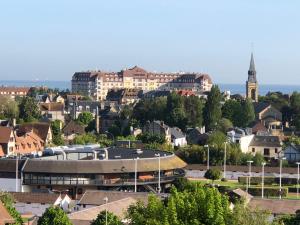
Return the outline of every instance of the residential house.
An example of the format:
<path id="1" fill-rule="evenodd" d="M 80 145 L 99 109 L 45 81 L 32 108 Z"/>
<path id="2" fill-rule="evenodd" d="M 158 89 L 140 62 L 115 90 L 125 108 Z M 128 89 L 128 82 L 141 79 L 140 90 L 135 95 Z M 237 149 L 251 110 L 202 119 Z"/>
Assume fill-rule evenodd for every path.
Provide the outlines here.
<path id="1" fill-rule="evenodd" d="M 34 122 L 32 123 L 26 123 L 18 126 L 18 131 L 23 133 L 31 131 L 31 130 L 39 136 L 43 141 L 46 145 L 51 144 L 52 142 L 53 137 L 52 136 L 51 124 L 49 123 L 38 122 Z"/>
<path id="2" fill-rule="evenodd" d="M 99 117 L 100 116 L 99 120 L 100 132 L 103 133 L 107 132 L 110 127 L 119 119 L 120 108 L 116 106 L 112 106 L 114 107 L 108 107 L 100 111 Z"/>
<path id="3" fill-rule="evenodd" d="M 69 121 L 62 130 L 64 137 L 67 140 L 72 140 L 74 139 L 76 135 L 81 135 L 85 133 L 85 129 L 84 127 L 73 120 Z"/>
<path id="4" fill-rule="evenodd" d="M 27 96 L 28 93 L 30 89 L 29 87 L 8 87 L 0 86 L 0 96 L 6 96 L 14 99 L 16 97 L 20 97 Z"/>
<path id="5" fill-rule="evenodd" d="M 172 145 L 178 147 L 182 147 L 187 145 L 186 135 L 177 127 L 172 127 L 171 129 L 170 127 L 171 139 Z"/>
<path id="6" fill-rule="evenodd" d="M 36 95 L 36 99 L 38 103 L 50 103 L 51 101 L 51 100 L 48 94 L 43 94 L 39 95 Z"/>
<path id="7" fill-rule="evenodd" d="M 0 200 L 0 225 L 14 224 L 15 222 L 14 218 L 10 215 L 6 208 Z"/>
<path id="8" fill-rule="evenodd" d="M 66 105 L 68 113 L 70 113 L 72 119 L 77 119 L 79 114 L 83 112 L 91 112 L 95 117 L 97 113 L 99 113 L 101 107 L 101 103 L 99 101 L 83 100 L 75 100 L 77 101 L 70 100 L 72 101 L 68 101 L 67 106 Z"/>
<path id="9" fill-rule="evenodd" d="M 143 91 L 141 89 L 129 88 L 124 88 L 120 89 L 113 89 L 109 90 L 106 96 L 106 101 L 105 101 L 108 105 L 113 104 L 130 104 L 138 101 L 141 96 Z"/>
<path id="10" fill-rule="evenodd" d="M 42 154 L 40 153 L 44 150 L 45 144 L 45 143 L 32 129 L 31 131 L 21 132 L 20 131 L 16 132 L 15 139 L 15 154 L 25 155 L 26 154 Z"/>
<path id="11" fill-rule="evenodd" d="M 46 209 L 52 206 L 57 206 L 62 207 L 64 211 L 68 211 L 71 203 L 72 201 L 70 197 L 68 195 L 64 194 L 43 193 L 23 192 L 11 192 L 11 194 L 14 200 L 16 210 L 21 214 L 30 214 L 41 217 L 40 216 L 46 211 Z"/>
<path id="12" fill-rule="evenodd" d="M 290 144 L 292 145 L 287 146 L 284 150 L 284 155 L 289 162 L 299 162 L 300 160 L 300 146 L 298 145 Z"/>
<path id="13" fill-rule="evenodd" d="M 251 134 L 251 130 L 245 129 L 247 130 L 244 130 L 239 128 L 235 128 L 227 132 L 227 137 L 231 143 L 235 143 L 240 145 L 241 150 L 243 153 L 247 153 L 249 149 L 249 146 L 254 137 L 254 134 Z"/>
<path id="14" fill-rule="evenodd" d="M 6 155 L 10 155 L 14 153 L 15 149 L 15 142 L 16 142 L 13 130 L 11 127 L 6 127 L 0 126 L 0 157 L 2 157 Z"/>
<path id="15" fill-rule="evenodd" d="M 255 102 L 253 103 L 256 117 L 256 120 L 261 122 L 267 129 L 272 135 L 282 135 L 283 130 L 282 119 L 282 113 L 270 104 L 269 103 L 261 102 Z"/>
<path id="16" fill-rule="evenodd" d="M 53 99 L 54 102 L 65 104 L 65 100 L 62 96 L 58 94 L 59 95 L 56 95 Z"/>
<path id="17" fill-rule="evenodd" d="M 64 104 L 55 102 L 50 102 L 52 103 L 40 103 L 40 108 L 41 114 L 46 121 L 53 121 L 57 120 L 64 121 Z"/>
<path id="18" fill-rule="evenodd" d="M 157 121 L 153 121 L 152 122 L 148 121 L 143 128 L 143 133 L 147 133 L 152 134 L 159 135 L 165 138 L 165 139 L 167 143 L 171 143 L 171 131 L 169 126 L 167 125 L 162 121 Z"/>
<path id="19" fill-rule="evenodd" d="M 209 135 L 205 133 L 205 127 L 200 128 L 196 127 L 197 128 L 188 129 L 187 134 L 187 143 L 189 144 L 200 145 L 204 145 L 208 139 Z"/>
<path id="20" fill-rule="evenodd" d="M 257 135 L 253 137 L 248 147 L 248 152 L 252 153 L 254 155 L 257 153 L 259 153 L 265 157 L 268 158 L 276 158 L 282 150 L 282 144 L 279 137 L 277 136 L 259 136 Z"/>
<path id="21" fill-rule="evenodd" d="M 252 130 L 252 134 L 259 135 L 268 135 L 270 134 L 269 131 L 261 121 L 254 121 L 254 122 L 250 124 L 250 129 Z"/>

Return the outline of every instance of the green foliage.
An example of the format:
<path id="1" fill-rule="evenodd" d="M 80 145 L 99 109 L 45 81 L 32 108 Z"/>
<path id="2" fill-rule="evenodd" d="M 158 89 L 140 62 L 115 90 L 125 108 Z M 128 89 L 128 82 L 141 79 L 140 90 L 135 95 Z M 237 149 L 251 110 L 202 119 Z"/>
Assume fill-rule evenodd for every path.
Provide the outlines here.
<path id="1" fill-rule="evenodd" d="M 228 119 L 224 118 L 222 118 L 219 123 L 218 126 L 218 130 L 224 133 L 226 133 L 229 129 L 233 127 L 233 126 L 232 122 Z"/>
<path id="2" fill-rule="evenodd" d="M 89 112 L 83 112 L 79 114 L 77 119 L 78 123 L 79 123 L 86 126 L 91 122 L 93 121 L 91 120 L 94 120 L 93 114 Z"/>
<path id="3" fill-rule="evenodd" d="M 137 139 L 142 141 L 142 142 L 147 144 L 156 143 L 161 144 L 165 143 L 165 138 L 163 136 L 156 134 L 144 133 L 137 135 Z"/>
<path id="4" fill-rule="evenodd" d="M 176 154 L 186 162 L 191 164 L 204 163 L 207 159 L 207 148 L 206 150 L 203 146 L 195 145 L 189 145 L 179 149 L 176 153 Z"/>
<path id="5" fill-rule="evenodd" d="M 113 124 L 108 128 L 108 132 L 112 134 L 113 134 L 114 137 L 119 136 L 121 136 L 121 128 L 122 127 L 118 126 L 119 125 L 115 123 Z"/>
<path id="6" fill-rule="evenodd" d="M 72 225 L 72 224 L 65 212 L 60 208 L 58 207 L 50 207 L 48 208 L 47 208 L 43 215 L 39 218 L 38 223 L 38 225 Z"/>
<path id="7" fill-rule="evenodd" d="M 62 137 L 61 128 L 60 130 L 61 126 L 61 122 L 62 123 L 60 120 L 56 120 L 51 122 L 51 127 L 53 136 L 53 140 L 52 140 L 54 145 L 61 146 L 59 145 L 64 145 L 65 143 Z"/>
<path id="8" fill-rule="evenodd" d="M 19 105 L 20 118 L 25 122 L 31 122 L 37 120 L 41 117 L 40 112 L 38 105 L 38 104 L 34 98 L 30 97 L 23 97 Z"/>
<path id="9" fill-rule="evenodd" d="M 204 121 L 206 128 L 208 131 L 215 130 L 220 120 L 222 115 L 221 106 L 221 101 L 222 97 L 218 86 L 214 85 L 213 86 L 209 94 L 208 95 L 207 101 L 206 101 L 204 109 Z"/>
<path id="10" fill-rule="evenodd" d="M 255 117 L 254 107 L 252 101 L 252 100 L 247 98 L 242 104 L 243 113 L 242 111 L 243 120 L 242 127 L 246 127 L 247 126 L 252 122 L 254 121 Z"/>
<path id="11" fill-rule="evenodd" d="M 213 181 L 217 180 L 221 178 L 221 171 L 218 169 L 208 169 L 205 173 L 204 177 L 207 179 L 209 179 Z"/>
<path id="12" fill-rule="evenodd" d="M 276 188 L 270 187 L 265 187 L 264 190 L 264 195 L 267 197 L 278 197 L 280 194 L 280 190 L 277 186 Z M 260 187 L 252 187 L 248 188 L 249 195 L 250 194 L 254 196 L 261 196 L 261 191 L 262 191 Z M 282 193 L 282 197 L 286 197 L 288 193 L 288 188 L 282 188 L 281 193 Z"/>
<path id="13" fill-rule="evenodd" d="M 198 187 L 195 183 L 189 187 L 189 189 L 182 192 L 172 189 L 171 194 L 164 204 L 161 200 L 154 196 L 150 195 L 147 206 L 140 202 L 129 207 L 127 218 L 129 219 L 131 225 L 198 225 L 202 224 L 223 225 L 227 224 L 227 218 L 231 213 L 229 209 L 228 198 L 220 194 L 216 188 L 210 188 Z"/>
<path id="14" fill-rule="evenodd" d="M 250 209 L 249 207 L 245 206 L 241 203 L 235 205 L 232 215 L 230 219 L 230 225 L 274 225 L 278 223 L 273 223 L 269 221 L 270 214 L 267 212 L 263 211 L 259 211 L 255 209 Z"/>
<path id="15" fill-rule="evenodd" d="M 123 224 L 117 216 L 110 212 L 107 212 L 107 225 L 121 225 Z M 91 225 L 106 225 L 106 211 L 101 211 L 98 215 L 96 219 L 91 222 Z"/>
<path id="16" fill-rule="evenodd" d="M 265 163 L 265 160 L 262 154 L 258 153 L 257 152 L 253 158 L 253 165 L 256 166 L 261 166 L 264 161 Z"/>
<path id="17" fill-rule="evenodd" d="M 187 120 L 187 125 L 190 127 L 202 127 L 203 123 L 203 112 L 204 104 L 203 100 L 198 97 L 194 96 L 189 96 L 191 97 L 185 97 L 184 100 L 184 104 L 185 112 Z"/>
<path id="18" fill-rule="evenodd" d="M 105 134 L 99 134 L 97 137 L 97 143 L 99 143 L 101 147 L 107 147 L 112 145 L 112 140 L 107 138 L 107 135 Z"/>
<path id="19" fill-rule="evenodd" d="M 13 119 L 13 118 L 17 119 L 19 115 L 19 112 L 18 103 L 12 99 L 8 97 L 2 96 L 0 96 L 0 117 L 3 119 L 7 118 L 8 119 Z"/>
<path id="20" fill-rule="evenodd" d="M 208 144 L 215 147 L 220 149 L 224 148 L 224 144 L 227 138 L 225 134 L 222 132 L 220 131 L 216 131 L 214 132 L 209 136 L 208 140 Z"/>
<path id="21" fill-rule="evenodd" d="M 278 224 L 283 225 L 299 225 L 300 223 L 300 216 L 299 212 L 296 212 L 296 215 L 288 215 L 280 216 L 276 218 L 275 217 L 275 222 L 278 222 Z"/>
<path id="22" fill-rule="evenodd" d="M 250 182 L 251 180 L 251 184 L 256 185 L 260 185 L 262 182 L 262 177 L 251 177 Z M 267 185 L 271 185 L 275 183 L 275 177 L 264 177 L 264 183 Z M 238 177 L 238 181 L 239 183 L 245 185 L 243 184 L 247 184 L 247 181 L 248 177 L 246 176 L 244 177 Z"/>
<path id="23" fill-rule="evenodd" d="M 14 218 L 15 222 L 14 224 L 17 225 L 21 225 L 23 224 L 23 220 L 22 220 L 21 216 L 14 207 L 14 203 L 13 198 L 10 194 L 2 192 L 0 192 L 0 201 L 2 202 L 4 206 L 7 210 L 10 215 Z"/>
<path id="24" fill-rule="evenodd" d="M 97 143 L 97 138 L 94 134 L 90 133 L 86 133 L 88 134 L 78 135 L 76 135 L 73 141 L 73 144 L 78 144 L 82 145 L 89 144 Z"/>

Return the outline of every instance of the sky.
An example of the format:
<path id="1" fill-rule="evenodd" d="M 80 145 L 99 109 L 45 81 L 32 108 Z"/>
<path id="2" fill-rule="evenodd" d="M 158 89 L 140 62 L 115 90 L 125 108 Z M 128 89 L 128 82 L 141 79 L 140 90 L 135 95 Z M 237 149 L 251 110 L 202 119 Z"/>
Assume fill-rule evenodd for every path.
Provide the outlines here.
<path id="1" fill-rule="evenodd" d="M 70 80 L 74 72 L 90 70 L 117 71 L 137 65 L 148 71 L 174 72 L 179 71 L 209 73 L 215 83 L 245 83 L 249 66 L 251 50 L 254 53 L 258 82 L 262 84 L 300 84 L 300 12 L 300 1 L 295 0 L 140 0 L 39 0 L 0 1 L 0 80 Z"/>

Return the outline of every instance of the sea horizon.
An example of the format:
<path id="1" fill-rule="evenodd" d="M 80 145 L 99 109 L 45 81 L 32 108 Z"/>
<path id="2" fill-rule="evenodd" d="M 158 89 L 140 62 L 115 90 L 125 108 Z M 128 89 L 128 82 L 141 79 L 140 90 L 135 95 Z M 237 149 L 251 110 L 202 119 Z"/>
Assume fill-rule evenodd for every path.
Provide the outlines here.
<path id="1" fill-rule="evenodd" d="M 60 90 L 64 90 L 68 89 L 71 90 L 71 81 L 64 80 L 58 81 L 60 80 L 0 80 L 0 86 L 4 86 L 27 87 L 36 87 L 45 86 L 52 89 L 57 88 Z M 286 84 L 259 84 L 259 95 L 265 95 L 269 92 L 274 92 L 276 91 L 281 92 L 284 94 L 291 94 L 295 91 L 300 91 L 300 84 L 298 85 Z M 222 92 L 226 91 L 230 91 L 231 94 L 238 94 L 245 95 L 245 91 L 246 89 L 245 84 L 237 83 L 216 83 L 219 87 Z"/>

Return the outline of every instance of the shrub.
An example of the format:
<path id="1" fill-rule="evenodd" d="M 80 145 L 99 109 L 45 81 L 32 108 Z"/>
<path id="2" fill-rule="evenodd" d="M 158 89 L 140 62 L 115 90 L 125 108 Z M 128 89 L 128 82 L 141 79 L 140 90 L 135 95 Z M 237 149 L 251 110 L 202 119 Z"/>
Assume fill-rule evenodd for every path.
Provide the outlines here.
<path id="1" fill-rule="evenodd" d="M 280 194 L 280 189 L 278 188 L 274 188 L 266 187 L 268 188 L 264 188 L 264 195 L 267 197 L 278 197 Z M 254 187 L 250 187 L 249 189 L 248 187 L 248 193 L 254 196 L 261 196 L 261 188 Z M 286 197 L 288 193 L 288 188 L 282 188 L 282 197 Z"/>
<path id="2" fill-rule="evenodd" d="M 223 182 L 227 182 L 229 180 L 226 178 L 222 178 L 221 181 Z"/>
<path id="3" fill-rule="evenodd" d="M 221 175 L 221 171 L 218 169 L 208 169 L 205 174 L 204 177 L 207 179 L 211 179 L 212 181 L 220 179 Z"/>
<path id="4" fill-rule="evenodd" d="M 265 177 L 264 180 L 264 184 L 269 185 L 276 183 L 275 180 L 277 179 L 274 177 Z M 262 182 L 262 177 L 251 177 L 251 184 L 256 185 L 261 184 Z M 240 177 L 238 178 L 238 182 L 241 184 L 245 184 L 247 183 L 247 179 L 248 177 L 246 176 L 244 177 Z"/>

